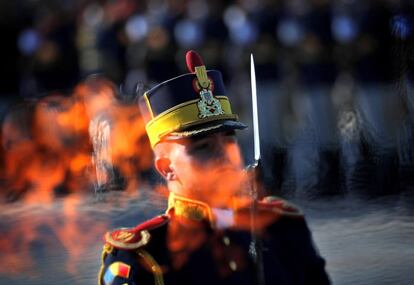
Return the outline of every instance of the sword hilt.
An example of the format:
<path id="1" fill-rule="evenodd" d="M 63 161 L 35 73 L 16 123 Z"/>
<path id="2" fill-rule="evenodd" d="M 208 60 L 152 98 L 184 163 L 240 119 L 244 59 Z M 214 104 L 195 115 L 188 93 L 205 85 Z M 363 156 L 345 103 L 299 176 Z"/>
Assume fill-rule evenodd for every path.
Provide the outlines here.
<path id="1" fill-rule="evenodd" d="M 252 191 L 251 190 L 253 196 L 251 197 L 255 200 L 260 199 L 264 197 L 263 184 L 263 165 L 260 159 L 259 161 L 254 161 L 253 163 L 246 166 L 245 170 L 249 179 L 248 179 L 250 183 Z"/>

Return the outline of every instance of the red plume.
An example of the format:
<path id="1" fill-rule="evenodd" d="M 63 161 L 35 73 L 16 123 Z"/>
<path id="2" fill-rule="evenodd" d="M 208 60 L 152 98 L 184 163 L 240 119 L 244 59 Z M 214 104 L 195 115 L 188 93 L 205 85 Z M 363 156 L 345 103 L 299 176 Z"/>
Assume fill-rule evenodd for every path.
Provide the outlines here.
<path id="1" fill-rule="evenodd" d="M 192 50 L 191 50 L 186 53 L 186 63 L 188 70 L 192 73 L 196 72 L 195 71 L 195 67 L 204 65 L 204 64 L 199 54 L 196 52 Z"/>

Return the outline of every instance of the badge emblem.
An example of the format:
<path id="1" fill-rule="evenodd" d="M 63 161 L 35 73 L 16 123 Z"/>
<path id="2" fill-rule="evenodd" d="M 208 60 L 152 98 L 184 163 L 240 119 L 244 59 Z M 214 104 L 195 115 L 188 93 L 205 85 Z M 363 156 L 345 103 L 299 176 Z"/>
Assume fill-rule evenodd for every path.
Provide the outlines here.
<path id="1" fill-rule="evenodd" d="M 199 94 L 201 98 L 198 102 L 197 104 L 199 111 L 199 118 L 204 118 L 212 116 L 216 116 L 222 114 L 224 114 L 224 112 L 221 105 L 219 100 L 214 97 L 211 91 L 212 90 L 202 89 L 199 93 Z"/>
<path id="2" fill-rule="evenodd" d="M 224 114 L 220 101 L 216 98 L 214 96 L 212 92 L 214 85 L 211 79 L 208 78 L 206 74 L 201 74 L 204 76 L 199 76 L 199 73 L 194 80 L 193 85 L 195 91 L 199 93 L 200 99 L 197 104 L 199 111 L 199 118 L 206 118 L 211 116 L 215 116 L 219 115 Z"/>

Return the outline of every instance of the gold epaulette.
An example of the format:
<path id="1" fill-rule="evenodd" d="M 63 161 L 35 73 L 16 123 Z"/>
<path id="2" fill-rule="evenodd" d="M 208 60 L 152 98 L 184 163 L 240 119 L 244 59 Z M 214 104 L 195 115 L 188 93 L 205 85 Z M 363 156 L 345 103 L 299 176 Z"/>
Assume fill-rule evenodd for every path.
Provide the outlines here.
<path id="1" fill-rule="evenodd" d="M 105 242 L 111 246 L 118 249 L 122 249 L 126 250 L 137 249 L 145 245 L 149 242 L 150 238 L 150 234 L 147 230 L 143 230 L 139 232 L 134 232 L 132 228 L 121 228 L 105 234 Z"/>
<path id="2" fill-rule="evenodd" d="M 269 209 L 275 212 L 284 216 L 299 217 L 303 217 L 303 213 L 300 209 L 300 208 L 293 204 L 279 197 L 275 196 L 268 196 L 264 198 L 258 203 L 259 208 Z"/>
<path id="3" fill-rule="evenodd" d="M 106 244 L 114 248 L 126 250 L 132 250 L 140 248 L 146 245 L 150 240 L 151 236 L 149 231 L 162 225 L 166 223 L 170 218 L 166 215 L 160 215 L 139 225 L 134 228 L 122 228 L 114 230 L 105 234 L 105 240 Z"/>

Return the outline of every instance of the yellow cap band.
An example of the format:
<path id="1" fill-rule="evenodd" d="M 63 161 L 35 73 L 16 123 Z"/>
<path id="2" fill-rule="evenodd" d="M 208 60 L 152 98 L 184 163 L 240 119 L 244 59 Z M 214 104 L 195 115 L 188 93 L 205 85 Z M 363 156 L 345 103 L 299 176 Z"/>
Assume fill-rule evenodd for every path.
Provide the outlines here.
<path id="1" fill-rule="evenodd" d="M 197 99 L 185 102 L 163 112 L 147 123 L 146 128 L 149 139 L 152 147 L 160 141 L 162 137 L 172 132 L 178 131 L 186 127 L 210 122 L 218 120 L 231 119 L 237 119 L 237 115 L 232 114 L 230 103 L 226 96 L 214 96 L 219 100 L 224 113 L 219 115 L 210 116 L 206 118 L 200 119 L 199 114 L 200 112 L 197 105 L 199 99 Z"/>

